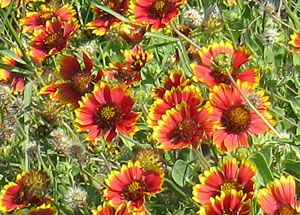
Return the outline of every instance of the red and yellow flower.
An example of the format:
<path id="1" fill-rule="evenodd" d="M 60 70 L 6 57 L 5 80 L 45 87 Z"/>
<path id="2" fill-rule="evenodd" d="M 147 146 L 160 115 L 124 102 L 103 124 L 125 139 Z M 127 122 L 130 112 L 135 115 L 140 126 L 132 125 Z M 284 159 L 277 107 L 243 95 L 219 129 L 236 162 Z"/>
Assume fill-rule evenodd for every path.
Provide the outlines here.
<path id="1" fill-rule="evenodd" d="M 156 98 L 163 98 L 163 96 L 167 90 L 171 90 L 174 87 L 179 87 L 183 89 L 185 87 L 189 85 L 190 85 L 191 81 L 190 79 L 186 79 L 184 74 L 183 71 L 182 71 L 175 70 L 171 71 L 170 75 L 166 76 L 162 81 L 163 85 L 162 87 L 158 87 L 155 89 L 154 96 Z"/>
<path id="2" fill-rule="evenodd" d="M 123 84 L 128 85 L 138 82 L 141 80 L 141 69 L 152 59 L 153 55 L 151 53 L 144 51 L 139 45 L 135 45 L 131 50 L 123 50 L 122 53 L 124 58 L 124 62 L 122 63 L 118 62 L 114 62 L 110 63 L 107 73 L 108 78 L 113 78 L 113 77 Z"/>
<path id="3" fill-rule="evenodd" d="M 67 23 L 63 23 L 58 19 L 53 18 L 51 21 L 47 21 L 45 29 L 41 29 L 34 32 L 34 37 L 31 43 L 31 47 L 30 54 L 37 63 L 41 63 L 45 58 L 55 55 L 66 47 L 69 37 L 73 34 L 77 27 L 77 23 L 73 20 L 68 21 Z"/>
<path id="4" fill-rule="evenodd" d="M 220 196 L 222 192 L 226 194 L 231 192 L 231 190 L 242 191 L 246 195 L 246 199 L 250 199 L 253 197 L 254 187 L 255 166 L 251 163 L 244 160 L 239 163 L 235 158 L 224 158 L 219 167 L 211 167 L 209 171 L 207 170 L 205 171 L 203 176 L 199 176 L 200 184 L 195 185 L 193 188 L 193 200 L 201 204 L 209 204 L 211 198 L 215 198 L 216 196 Z"/>
<path id="5" fill-rule="evenodd" d="M 110 205 L 106 202 L 102 205 L 99 205 L 96 210 L 92 210 L 92 214 L 95 215 L 130 215 L 133 213 L 128 212 L 125 204 L 122 205 L 117 208 L 114 207 Z"/>
<path id="6" fill-rule="evenodd" d="M 200 92 L 196 87 L 192 86 L 188 86 L 184 88 L 178 87 L 174 87 L 170 90 L 167 90 L 164 95 L 162 99 L 158 99 L 151 105 L 149 113 L 147 117 L 147 121 L 149 128 L 153 128 L 158 125 L 158 121 L 162 119 L 162 116 L 166 114 L 167 110 L 168 110 L 183 102 L 185 102 L 190 108 L 195 110 L 190 110 L 193 112 L 197 111 L 202 104 L 203 103 L 203 99 Z"/>
<path id="7" fill-rule="evenodd" d="M 153 135 L 154 139 L 158 141 L 158 148 L 165 150 L 171 150 L 182 149 L 192 145 L 194 148 L 198 147 L 200 141 L 204 138 L 206 133 L 210 131 L 211 126 L 208 122 L 209 115 L 205 109 L 197 109 L 190 107 L 187 103 L 183 102 L 166 111 L 166 114 L 162 116 L 162 119 L 158 121 L 158 125 L 153 128 Z"/>
<path id="8" fill-rule="evenodd" d="M 233 150 L 241 146 L 248 147 L 248 136 L 251 134 L 257 135 L 265 133 L 270 129 L 249 106 L 245 101 L 237 89 L 227 85 L 222 85 L 215 87 L 210 95 L 211 119 L 214 124 L 214 130 L 212 131 L 213 143 L 215 146 L 223 152 Z M 276 123 L 272 120 L 272 116 L 268 113 L 267 108 L 270 104 L 268 101 L 268 97 L 264 96 L 264 91 L 254 92 L 247 82 L 240 83 L 238 80 L 238 86 L 240 90 L 251 102 L 262 115 L 273 124 Z"/>
<path id="9" fill-rule="evenodd" d="M 289 44 L 296 48 L 296 51 L 294 52 L 300 52 L 300 31 L 297 31 L 295 32 L 290 36 L 291 40 L 290 39 Z"/>
<path id="10" fill-rule="evenodd" d="M 131 111 L 134 104 L 134 100 L 130 95 L 130 90 L 121 86 L 116 86 L 112 87 L 105 83 L 101 83 L 98 85 L 96 85 L 93 92 L 85 95 L 82 99 L 82 101 L 79 101 L 80 107 L 75 111 L 76 115 L 75 123 L 79 131 L 88 131 L 88 140 L 94 140 L 102 135 L 103 135 L 106 141 L 111 142 L 118 132 L 131 135 L 135 133 L 137 130 L 136 122 L 140 115 L 141 114 Z"/>
<path id="11" fill-rule="evenodd" d="M 56 215 L 57 213 L 57 211 L 56 207 L 55 207 L 50 204 L 44 204 L 40 206 L 35 208 L 31 208 L 28 212 L 28 215 Z"/>
<path id="12" fill-rule="evenodd" d="M 281 175 L 280 179 L 275 179 L 275 181 L 268 184 L 266 188 L 259 190 L 258 199 L 259 204 L 260 204 L 262 209 L 266 214 L 271 215 L 296 215 L 300 214 L 300 201 L 295 200 L 297 197 L 295 179 L 291 176 L 285 177 Z"/>
<path id="13" fill-rule="evenodd" d="M 139 26 L 132 24 L 131 25 L 127 24 L 121 24 L 119 28 L 118 29 L 118 35 L 122 37 L 126 42 L 130 44 L 135 45 L 141 42 L 143 38 L 146 31 L 144 27 Z"/>
<path id="14" fill-rule="evenodd" d="M 12 71 L 5 69 L 0 69 L 0 82 L 9 83 L 10 83 L 12 90 L 13 93 L 23 92 L 25 83 L 25 77 L 24 77 L 20 74 L 15 73 Z M 18 62 L 9 56 L 5 55 L 7 56 L 2 57 L 2 62 L 3 64 L 8 66 L 11 67 L 21 68 L 21 69 L 25 67 L 25 65 Z M 13 51 L 18 57 L 23 58 L 23 54 L 19 49 L 15 48 Z"/>
<path id="15" fill-rule="evenodd" d="M 242 82 L 247 82 L 253 86 L 257 86 L 259 82 L 258 72 L 257 69 L 250 68 L 245 70 L 241 71 L 240 67 L 251 59 L 249 51 L 243 48 L 238 49 L 234 49 L 233 45 L 228 42 L 220 41 L 222 42 L 215 43 L 203 48 L 199 51 L 199 55 L 201 60 L 201 64 L 191 64 L 196 80 L 203 83 L 207 84 L 211 89 L 216 85 L 223 83 L 224 84 L 230 84 L 231 82 L 227 74 L 227 70 L 235 80 L 239 80 Z"/>
<path id="16" fill-rule="evenodd" d="M 183 0 L 131 0 L 130 7 L 130 11 L 132 12 L 134 21 L 138 24 L 143 25 L 150 25 L 152 30 L 156 30 L 164 28 L 173 19 L 179 14 L 179 7 L 186 2 Z"/>
<path id="17" fill-rule="evenodd" d="M 10 182 L 6 185 L 5 185 L 0 197 L 0 212 L 10 212 L 19 209 L 28 207 L 31 204 L 43 204 L 47 199 L 42 196 L 44 190 L 48 184 L 48 178 L 46 174 L 40 171 L 31 171 L 27 172 L 22 172 L 22 174 L 18 174 L 17 177 L 16 182 Z"/>
<path id="18" fill-rule="evenodd" d="M 86 52 L 83 51 L 83 60 L 85 67 L 84 69 L 81 69 L 80 63 L 78 61 L 75 56 L 69 55 L 64 55 L 58 59 L 59 71 L 59 76 L 63 79 L 49 86 L 43 87 L 39 94 L 50 94 L 53 99 L 59 100 L 64 103 L 73 105 L 75 107 L 79 107 L 78 101 L 80 101 L 82 96 L 86 93 L 92 92 L 94 86 L 102 77 L 102 72 L 98 72 L 97 76 L 92 74 L 93 62 Z"/>
<path id="19" fill-rule="evenodd" d="M 50 21 L 54 18 L 56 18 L 62 21 L 63 22 L 69 21 L 69 20 L 73 19 L 76 13 L 72 6 L 68 4 L 64 5 L 58 9 L 59 8 L 55 8 L 51 5 L 41 5 L 40 7 L 40 11 L 36 12 L 29 12 L 26 16 L 26 17 L 21 20 L 21 25 L 25 26 L 23 31 L 30 32 L 31 32 L 35 30 L 42 29 L 46 27 L 46 21 Z"/>
<path id="20" fill-rule="evenodd" d="M 99 8 L 95 5 L 92 5 L 92 10 L 96 18 L 94 21 L 87 23 L 87 28 L 92 30 L 92 33 L 96 34 L 98 36 L 103 36 L 109 29 L 114 27 L 120 24 L 121 20 Z M 102 4 L 107 7 L 121 15 L 125 15 L 128 10 L 128 0 L 106 0 L 102 1 Z"/>
<path id="21" fill-rule="evenodd" d="M 163 176 L 153 171 L 145 170 L 140 166 L 138 162 L 134 163 L 130 162 L 126 165 L 123 165 L 120 171 L 113 171 L 109 174 L 107 179 L 105 181 L 107 185 L 107 188 L 104 192 L 104 196 L 109 201 L 111 205 L 117 207 L 123 204 L 127 205 L 129 211 L 133 211 L 134 212 L 139 211 L 138 215 L 139 214 L 143 214 L 143 205 L 146 197 L 159 193 L 164 180 Z"/>
<path id="22" fill-rule="evenodd" d="M 218 196 L 215 198 L 211 198 L 209 204 L 204 206 L 200 210 L 197 214 L 202 215 L 223 215 L 227 214 L 238 215 L 250 215 L 251 209 L 251 200 L 246 200 L 246 195 L 244 195 L 242 191 L 237 191 L 233 189 L 234 190 L 232 190 L 228 192 L 221 192 L 220 196 Z"/>

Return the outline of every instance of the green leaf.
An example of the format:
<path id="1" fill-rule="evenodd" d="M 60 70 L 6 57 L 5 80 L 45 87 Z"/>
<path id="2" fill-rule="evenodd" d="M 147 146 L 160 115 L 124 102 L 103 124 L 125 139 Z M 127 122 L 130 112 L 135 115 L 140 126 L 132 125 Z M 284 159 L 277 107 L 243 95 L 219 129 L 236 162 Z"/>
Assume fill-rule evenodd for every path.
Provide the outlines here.
<path id="1" fill-rule="evenodd" d="M 9 50 L 0 50 L 0 54 L 4 54 L 2 55 L 9 57 L 18 62 L 22 64 L 26 64 L 27 63 L 13 52 Z"/>
<path id="2" fill-rule="evenodd" d="M 30 107 L 32 96 L 32 91 L 33 81 L 30 81 L 32 82 L 28 82 L 25 86 L 24 91 L 24 108 L 28 107 L 29 105 Z"/>
<path id="3" fill-rule="evenodd" d="M 282 165 L 283 165 L 284 169 L 285 169 L 285 171 L 299 179 L 300 179 L 300 161 L 297 161 L 289 159 L 287 160 L 285 160 Z"/>
<path id="4" fill-rule="evenodd" d="M 127 18 L 123 16 L 111 9 L 103 5 L 101 5 L 95 2 L 92 3 L 95 5 L 100 9 L 114 16 L 120 20 L 126 23 L 130 23 L 130 20 Z"/>
<path id="5" fill-rule="evenodd" d="M 189 175 L 191 174 L 191 168 L 190 168 L 188 163 L 182 160 L 177 160 L 174 165 L 172 171 L 172 177 L 175 182 L 180 186 L 182 187 L 185 186 L 186 183 L 185 178 Z"/>
<path id="6" fill-rule="evenodd" d="M 145 36 L 148 36 L 157 38 L 166 40 L 175 42 L 178 41 L 178 38 L 176 38 L 164 35 L 165 34 L 150 32 L 146 32 Z"/>
<path id="7" fill-rule="evenodd" d="M 269 167 L 265 157 L 264 157 L 262 153 L 258 152 L 254 154 L 250 159 L 252 161 L 256 164 L 256 167 L 258 171 L 258 177 L 263 179 L 262 184 L 266 185 L 265 184 L 271 181 L 273 181 L 274 177 Z"/>

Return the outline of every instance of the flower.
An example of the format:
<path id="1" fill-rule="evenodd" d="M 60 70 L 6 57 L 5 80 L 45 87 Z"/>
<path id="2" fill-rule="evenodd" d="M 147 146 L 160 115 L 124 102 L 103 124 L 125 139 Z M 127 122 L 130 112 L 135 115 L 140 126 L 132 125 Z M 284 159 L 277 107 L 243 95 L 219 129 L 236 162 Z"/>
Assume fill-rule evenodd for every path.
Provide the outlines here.
<path id="1" fill-rule="evenodd" d="M 41 5 L 40 7 L 40 11 L 36 12 L 29 12 L 26 16 L 25 18 L 21 19 L 21 25 L 25 26 L 24 29 L 25 32 L 31 32 L 35 30 L 42 29 L 46 27 L 46 23 L 47 21 L 51 21 L 53 18 L 57 18 L 63 22 L 73 19 L 76 13 L 72 6 L 68 4 L 66 4 L 59 8 L 55 8 L 54 9 L 52 5 Z"/>
<path id="2" fill-rule="evenodd" d="M 96 17 L 96 19 L 91 22 L 87 23 L 87 28 L 92 30 L 92 33 L 96 34 L 98 36 L 103 36 L 110 28 L 114 27 L 119 24 L 121 20 L 97 7 L 96 5 L 92 5 L 91 7 L 93 12 Z M 105 6 L 109 8 L 117 13 L 124 16 L 128 9 L 128 0 L 105 0 L 101 3 Z"/>
<path id="3" fill-rule="evenodd" d="M 289 44 L 293 46 L 297 49 L 299 49 L 300 47 L 300 31 L 297 31 L 295 32 L 290 36 L 291 40 L 290 39 Z"/>
<path id="4" fill-rule="evenodd" d="M 0 211 L 3 212 L 11 212 L 11 211 L 27 207 L 31 204 L 38 204 L 42 203 L 48 199 L 42 197 L 43 193 L 48 184 L 48 176 L 44 172 L 40 171 L 30 171 L 28 172 L 23 172 L 17 175 L 16 183 L 14 182 L 10 182 L 6 185 L 5 185 L 0 197 Z"/>
<path id="5" fill-rule="evenodd" d="M 209 204 L 211 198 L 215 198 L 216 196 L 220 196 L 223 191 L 226 194 L 231 192 L 231 190 L 241 191 L 246 195 L 246 199 L 250 199 L 253 197 L 254 187 L 255 166 L 251 163 L 243 159 L 240 163 L 234 158 L 224 158 L 220 163 L 220 167 L 212 167 L 204 172 L 203 176 L 199 176 L 200 184 L 196 184 L 193 188 L 193 200 L 201 204 Z"/>
<path id="6" fill-rule="evenodd" d="M 71 55 L 64 55 L 58 59 L 58 64 L 60 68 L 58 72 L 62 79 L 62 81 L 59 81 L 51 85 L 42 88 L 39 94 L 50 94 L 52 98 L 62 101 L 63 103 L 70 104 L 74 107 L 79 107 L 78 103 L 83 95 L 92 91 L 95 85 L 102 77 L 102 73 L 100 72 L 96 75 L 92 75 L 93 62 L 88 55 L 88 54 L 83 51 L 83 60 L 85 67 L 84 69 L 81 68 L 79 63 L 75 56 Z"/>
<path id="7" fill-rule="evenodd" d="M 223 0 L 224 5 L 228 6 L 226 7 L 231 7 L 237 5 L 237 0 Z"/>
<path id="8" fill-rule="evenodd" d="M 45 29 L 41 29 L 34 32 L 34 36 L 31 45 L 30 55 L 32 56 L 37 63 L 41 63 L 45 58 L 52 56 L 56 54 L 66 47 L 69 37 L 73 34 L 77 27 L 77 23 L 73 20 L 68 21 L 67 23 L 63 23 L 58 19 L 53 18 L 51 21 L 47 21 Z"/>
<path id="9" fill-rule="evenodd" d="M 10 83 L 12 90 L 13 93 L 16 93 L 23 92 L 25 83 L 25 77 L 21 75 L 7 69 L 0 69 L 0 82 Z M 10 67 L 24 69 L 25 67 L 25 65 L 18 62 L 9 56 L 7 55 L 6 55 L 1 58 L 3 64 L 8 66 Z M 23 58 L 23 54 L 20 49 L 14 48 L 13 51 L 19 58 Z"/>
<path id="10" fill-rule="evenodd" d="M 111 142 L 113 138 L 117 135 L 116 131 L 126 134 L 132 134 L 136 132 L 137 128 L 135 124 L 140 115 L 140 113 L 132 112 L 132 108 L 134 104 L 134 100 L 130 95 L 130 91 L 122 86 L 117 86 L 113 87 L 103 82 L 98 85 L 96 85 L 94 91 L 85 95 L 79 103 L 80 107 L 75 111 L 76 115 L 75 123 L 78 128 L 78 131 L 88 131 L 88 140 L 94 140 L 100 136 L 100 135 L 104 135 L 105 141 Z"/>
<path id="11" fill-rule="evenodd" d="M 110 205 L 106 202 L 102 205 L 99 205 L 96 210 L 92 210 L 92 214 L 95 215 L 130 215 L 133 213 L 128 212 L 125 204 L 122 205 L 117 208 L 114 207 Z"/>
<path id="12" fill-rule="evenodd" d="M 248 135 L 252 134 L 257 135 L 262 134 L 270 130 L 269 128 L 248 105 L 241 96 L 237 89 L 229 86 L 222 85 L 215 87 L 210 95 L 211 114 L 210 118 L 214 124 L 215 129 L 212 131 L 213 143 L 215 146 L 223 152 L 233 150 L 241 146 L 248 147 Z M 264 92 L 260 91 L 256 92 L 251 89 L 249 83 L 245 82 L 242 83 L 238 81 L 238 86 L 242 93 L 248 98 L 252 97 L 252 101 L 255 101 L 256 109 L 271 123 L 275 124 L 271 116 L 266 109 L 270 104 L 268 101 L 268 97 L 264 96 Z"/>
<path id="13" fill-rule="evenodd" d="M 66 194 L 65 199 L 66 203 L 72 208 L 74 209 L 83 208 L 86 206 L 87 193 L 83 188 L 77 187 L 73 187 L 69 188 Z"/>
<path id="14" fill-rule="evenodd" d="M 153 171 L 145 170 L 140 166 L 138 162 L 134 163 L 130 162 L 126 165 L 123 165 L 120 171 L 113 171 L 109 174 L 107 179 L 105 179 L 105 183 L 107 184 L 107 188 L 104 192 L 104 196 L 113 206 L 117 207 L 125 203 L 130 211 L 141 211 L 141 209 L 145 200 L 145 197 L 153 195 L 161 192 L 161 187 L 164 180 L 161 175 Z"/>
<path id="15" fill-rule="evenodd" d="M 116 79 L 120 82 L 126 85 L 130 85 L 134 83 L 139 82 L 141 79 L 141 70 L 147 63 L 147 62 L 151 60 L 153 56 L 151 53 L 144 51 L 139 45 L 135 45 L 131 50 L 125 50 L 121 51 L 123 55 L 124 59 L 124 63 L 116 62 L 114 62 L 110 63 L 107 73 L 107 74 L 110 78 L 114 77 Z"/>
<path id="16" fill-rule="evenodd" d="M 178 87 L 178 86 L 183 89 L 186 86 L 190 85 L 191 81 L 190 79 L 186 79 L 183 71 L 176 70 L 172 70 L 171 73 L 162 80 L 163 85 L 162 87 L 158 87 L 155 89 L 154 96 L 156 98 L 163 98 L 163 96 L 167 90 L 171 90 L 174 87 Z"/>
<path id="17" fill-rule="evenodd" d="M 196 80 L 203 83 L 207 84 L 211 89 L 216 85 L 221 83 L 228 84 L 232 84 L 228 76 L 226 71 L 230 72 L 232 76 L 235 80 L 245 81 L 250 83 L 252 85 L 257 86 L 259 82 L 259 79 L 257 75 L 257 70 L 252 68 L 240 71 L 240 67 L 251 59 L 251 56 L 247 50 L 242 48 L 238 49 L 234 49 L 231 43 L 222 41 L 221 42 L 212 44 L 207 47 L 202 48 L 199 52 L 199 55 L 201 60 L 201 64 L 191 64 Z"/>
<path id="18" fill-rule="evenodd" d="M 204 14 L 199 12 L 198 10 L 194 9 L 189 9 L 183 13 L 183 21 L 185 25 L 192 29 L 200 28 L 201 27 L 204 20 Z"/>
<path id="19" fill-rule="evenodd" d="M 163 28 L 173 19 L 179 14 L 179 7 L 186 2 L 182 0 L 131 0 L 130 7 L 130 11 L 132 12 L 134 21 L 138 24 L 143 25 L 150 25 L 152 30 L 157 30 Z"/>
<path id="20" fill-rule="evenodd" d="M 139 43 L 143 40 L 144 35 L 146 31 L 144 27 L 142 27 L 132 24 L 131 25 L 127 24 L 121 24 L 117 31 L 119 35 L 120 36 L 128 43 L 134 45 L 138 44 Z"/>
<path id="21" fill-rule="evenodd" d="M 6 7 L 11 4 L 12 0 L 0 0 L 0 8 L 2 8 Z"/>
<path id="22" fill-rule="evenodd" d="M 238 215 L 250 215 L 250 212 L 251 200 L 244 200 L 246 199 L 246 195 L 244 195 L 241 191 L 239 192 L 234 189 L 230 191 L 226 193 L 227 192 L 221 192 L 221 195 L 216 197 L 217 198 L 211 198 L 209 204 L 201 208 L 199 212 L 196 214 L 203 215 L 223 215 L 227 214 Z"/>
<path id="23" fill-rule="evenodd" d="M 266 214 L 271 215 L 278 215 L 276 214 L 285 215 L 295 215 L 300 214 L 300 201 L 295 200 L 297 197 L 295 179 L 291 176 L 285 177 L 281 175 L 280 179 L 275 179 L 275 181 L 268 183 L 266 188 L 260 189 L 258 195 L 258 201 L 262 209 Z"/>
<path id="24" fill-rule="evenodd" d="M 164 94 L 163 98 L 162 99 L 158 99 L 151 105 L 149 113 L 147 117 L 147 119 L 148 127 L 153 128 L 158 125 L 158 121 L 162 119 L 162 116 L 166 114 L 167 110 L 168 110 L 179 104 L 183 102 L 184 102 L 191 107 L 189 108 L 195 109 L 195 111 L 191 110 L 193 112 L 194 112 L 202 105 L 203 101 L 203 99 L 200 92 L 196 87 L 192 86 L 188 86 L 183 88 L 179 87 L 175 87 L 170 90 L 167 90 Z"/>
<path id="25" fill-rule="evenodd" d="M 32 208 L 29 210 L 27 215 L 53 215 L 57 214 L 57 209 L 55 207 L 50 204 L 44 204 L 40 206 L 35 208 Z"/>
<path id="26" fill-rule="evenodd" d="M 205 133 L 211 129 L 208 123 L 208 112 L 204 109 L 196 109 L 190 106 L 187 103 L 183 102 L 166 111 L 166 114 L 162 116 L 162 119 L 158 121 L 158 125 L 153 128 L 153 137 L 157 140 L 158 144 L 158 148 L 165 150 L 171 150 L 182 149 L 187 147 L 191 145 L 197 149 L 200 140 L 204 138 Z"/>

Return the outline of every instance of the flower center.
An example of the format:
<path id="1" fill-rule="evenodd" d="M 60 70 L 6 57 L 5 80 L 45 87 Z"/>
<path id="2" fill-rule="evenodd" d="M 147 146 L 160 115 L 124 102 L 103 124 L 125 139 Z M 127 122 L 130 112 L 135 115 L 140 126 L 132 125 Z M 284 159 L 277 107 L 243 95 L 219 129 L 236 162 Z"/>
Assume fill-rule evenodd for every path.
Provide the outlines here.
<path id="1" fill-rule="evenodd" d="M 48 35 L 44 42 L 45 45 L 45 49 L 47 50 L 48 53 L 49 51 L 55 48 L 58 50 L 62 50 L 64 47 L 66 42 L 63 36 L 65 30 L 61 29 L 57 32 L 55 32 Z"/>
<path id="2" fill-rule="evenodd" d="M 250 124 L 251 120 L 249 111 L 242 105 L 237 105 L 239 106 L 233 105 L 232 107 L 222 113 L 221 121 L 222 125 L 226 128 L 227 132 L 237 134 L 246 131 Z"/>
<path id="3" fill-rule="evenodd" d="M 163 18 L 174 9 L 174 6 L 173 6 L 171 1 L 167 0 L 158 0 L 151 6 L 149 10 L 149 14 L 151 17 L 152 18 L 156 19 Z"/>
<path id="4" fill-rule="evenodd" d="M 226 71 L 228 71 L 231 73 L 232 73 L 233 78 L 235 79 L 236 74 L 234 73 L 237 73 L 233 71 L 232 64 L 232 56 L 229 55 L 224 53 L 222 53 L 218 55 L 212 60 L 212 68 L 213 70 L 212 75 L 214 79 L 217 83 L 222 83 L 229 84 L 231 83 Z"/>
<path id="5" fill-rule="evenodd" d="M 131 183 L 126 186 L 122 192 L 122 196 L 128 201 L 137 201 L 143 198 L 145 190 L 145 186 L 143 182 L 139 181 L 132 181 Z"/>
<path id="6" fill-rule="evenodd" d="M 122 112 L 120 108 L 113 104 L 105 104 L 101 107 L 100 107 L 96 113 L 95 119 L 96 117 L 96 121 L 102 128 L 106 129 L 110 128 L 114 126 L 124 117 L 124 113 Z"/>
<path id="7" fill-rule="evenodd" d="M 175 129 L 174 136 L 172 139 L 172 143 L 173 141 L 174 143 L 184 141 L 184 142 L 189 141 L 191 141 L 196 133 L 198 129 L 198 126 L 195 121 L 191 120 L 184 120 L 180 122 L 179 122 L 176 127 Z"/>
<path id="8" fill-rule="evenodd" d="M 224 183 L 222 186 L 221 184 L 220 191 L 222 191 L 226 193 L 230 193 L 232 189 L 236 189 L 237 188 L 236 183 L 232 182 L 228 182 Z"/>
<path id="9" fill-rule="evenodd" d="M 22 189 L 14 196 L 13 201 L 15 204 L 24 204 L 26 202 L 26 198 L 25 193 L 23 189 Z"/>
<path id="10" fill-rule="evenodd" d="M 295 209 L 293 209 L 290 205 L 286 205 L 288 206 L 285 206 L 279 210 L 279 215 L 297 215 L 297 211 L 296 213 Z"/>
<path id="11" fill-rule="evenodd" d="M 76 90 L 78 92 L 81 94 L 86 94 L 84 93 L 91 92 L 93 89 L 93 82 L 92 84 L 93 77 L 90 73 L 90 72 L 85 71 L 81 71 L 81 72 L 76 73 L 72 78 L 71 82 L 73 86 Z"/>

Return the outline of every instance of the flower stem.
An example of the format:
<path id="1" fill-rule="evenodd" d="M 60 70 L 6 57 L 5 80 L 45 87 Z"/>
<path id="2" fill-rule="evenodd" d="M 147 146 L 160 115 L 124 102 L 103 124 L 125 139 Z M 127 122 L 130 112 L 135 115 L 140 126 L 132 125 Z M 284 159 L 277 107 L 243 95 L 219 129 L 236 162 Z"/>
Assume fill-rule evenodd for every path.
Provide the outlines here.
<path id="1" fill-rule="evenodd" d="M 208 170 L 210 167 L 210 165 L 207 161 L 203 155 L 201 148 L 200 146 L 199 149 L 199 150 L 193 148 L 193 151 L 201 163 L 202 166 L 204 170 Z"/>

